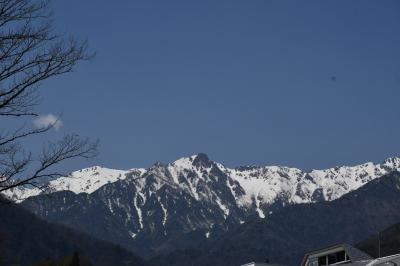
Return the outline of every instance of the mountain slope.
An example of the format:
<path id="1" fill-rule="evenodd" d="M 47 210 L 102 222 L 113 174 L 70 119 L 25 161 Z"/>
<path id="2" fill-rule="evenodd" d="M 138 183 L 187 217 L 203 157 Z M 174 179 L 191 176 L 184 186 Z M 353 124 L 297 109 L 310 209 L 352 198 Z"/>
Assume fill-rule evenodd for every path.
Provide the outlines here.
<path id="1" fill-rule="evenodd" d="M 258 219 L 244 224 L 213 242 L 200 251 L 187 250 L 174 252 L 164 256 L 160 256 L 153 259 L 154 265 L 164 260 L 166 265 L 184 265 L 190 261 L 190 265 L 239 265 L 251 261 L 264 261 L 267 257 L 271 262 L 297 266 L 306 252 L 340 242 L 355 243 L 384 228 L 400 221 L 400 174 L 396 172 L 377 179 L 372 181 L 359 189 L 331 202 L 322 202 L 311 204 L 302 204 L 288 206 L 272 214 L 266 219 Z"/>
<path id="2" fill-rule="evenodd" d="M 387 256 L 400 253 L 400 223 L 396 223 L 398 224 L 393 225 L 388 228 L 386 228 L 380 232 L 372 235 L 366 239 L 357 244 L 358 248 L 376 257 L 380 257 Z"/>
<path id="3" fill-rule="evenodd" d="M 106 185 L 90 194 L 82 193 L 78 195 L 69 191 L 63 191 L 52 193 L 50 197 L 43 195 L 31 197 L 21 204 L 40 216 L 54 222 L 59 222 L 105 240 L 109 240 L 139 252 L 143 255 L 167 251 L 171 249 L 188 246 L 206 241 L 208 234 L 215 236 L 227 230 L 230 226 L 238 224 L 246 217 L 246 210 L 241 209 L 235 205 L 235 200 L 226 184 L 230 181 L 226 175 L 213 165 L 202 166 L 208 161 L 193 161 L 196 166 L 190 171 L 183 170 L 185 174 L 177 174 L 176 178 L 181 179 L 181 186 L 187 189 L 182 189 L 170 182 L 172 178 L 168 166 L 157 164 L 151 168 L 139 179 L 135 176 L 129 175 L 123 180 Z M 203 175 L 201 171 L 207 171 L 207 175 Z"/>
<path id="4" fill-rule="evenodd" d="M 40 261 L 46 258 L 53 258 L 57 259 L 71 254 L 77 251 L 90 259 L 94 265 L 104 266 L 113 265 L 136 265 L 134 266 L 146 265 L 143 260 L 122 248 L 109 243 L 97 240 L 87 235 L 59 225 L 54 224 L 41 220 L 31 213 L 14 204 L 10 204 L 0 203 L 0 256 L 1 260 L 4 265 L 26 265 Z"/>
<path id="5" fill-rule="evenodd" d="M 337 199 L 343 195 L 393 170 L 400 169 L 400 158 L 389 159 L 380 164 L 369 163 L 352 167 L 340 167 L 323 170 L 303 171 L 298 169 L 278 166 L 228 168 L 221 164 L 210 160 L 204 153 L 181 159 L 166 165 L 158 163 L 147 169 L 134 169 L 121 173 L 112 171 L 104 168 L 95 168 L 83 170 L 85 177 L 83 181 L 77 177 L 81 172 L 74 172 L 70 177 L 54 180 L 50 185 L 52 193 L 50 198 L 40 194 L 26 200 L 21 204 L 41 217 L 48 220 L 64 224 L 105 240 L 120 244 L 144 256 L 151 256 L 168 252 L 181 248 L 196 247 L 213 239 L 257 216 L 262 217 L 270 215 L 288 205 Z M 33 193 L 20 190 L 11 195 L 17 199 Z M 95 183 L 100 179 L 100 184 Z"/>
<path id="6" fill-rule="evenodd" d="M 28 187 L 20 186 L 5 192 L 4 193 L 9 199 L 16 202 L 20 202 L 29 197 L 41 194 L 47 194 L 59 191 L 70 191 L 76 194 L 83 193 L 92 193 L 104 185 L 125 179 L 128 174 L 131 175 L 140 176 L 146 169 L 119 170 L 106 168 L 98 166 L 93 166 L 93 167 L 82 169 L 71 173 L 67 176 L 54 179 L 48 182 L 45 191 L 35 187 Z"/>

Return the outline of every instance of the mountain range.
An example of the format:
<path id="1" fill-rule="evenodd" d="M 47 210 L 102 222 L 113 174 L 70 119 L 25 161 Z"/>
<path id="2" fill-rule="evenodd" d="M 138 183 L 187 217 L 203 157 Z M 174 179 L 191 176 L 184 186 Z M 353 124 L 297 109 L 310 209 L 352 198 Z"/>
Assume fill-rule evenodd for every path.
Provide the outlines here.
<path id="1" fill-rule="evenodd" d="M 300 169 L 281 166 L 247 166 L 235 168 L 229 168 L 220 163 L 212 161 L 204 154 L 189 156 L 168 164 L 157 163 L 147 169 L 114 170 L 97 166 L 73 172 L 69 175 L 50 181 L 46 193 L 33 188 L 19 188 L 9 192 L 7 196 L 20 203 L 24 207 L 45 220 L 62 224 L 95 237 L 118 244 L 146 258 L 156 259 L 175 251 L 179 259 L 179 250 L 195 250 L 201 254 L 203 249 L 212 250 L 208 245 L 220 248 L 218 252 L 222 252 L 227 245 L 217 243 L 242 243 L 245 239 L 240 240 L 236 239 L 242 230 L 249 236 L 257 236 L 253 229 L 266 225 L 280 228 L 280 219 L 289 219 L 288 227 L 295 222 L 295 218 L 273 218 L 289 211 L 299 216 L 299 224 L 307 224 L 309 218 L 302 215 L 304 206 L 329 206 L 344 196 L 389 173 L 400 170 L 400 158 L 396 157 L 390 158 L 379 164 L 367 163 L 355 166 L 344 166 L 321 170 L 304 171 Z M 291 238 L 284 234 L 273 233 L 277 236 L 271 239 L 267 237 L 265 241 Z M 269 252 L 263 250 L 262 254 L 247 252 L 256 258 L 268 256 Z M 311 248 L 312 244 L 292 249 L 298 252 Z M 389 225 L 386 223 L 378 224 L 374 222 L 373 226 L 380 227 Z M 316 245 L 323 242 L 310 242 Z M 393 217 L 393 223 L 399 217 Z M 365 233 L 371 230 L 360 230 Z M 349 239 L 355 240 L 360 236 Z"/>

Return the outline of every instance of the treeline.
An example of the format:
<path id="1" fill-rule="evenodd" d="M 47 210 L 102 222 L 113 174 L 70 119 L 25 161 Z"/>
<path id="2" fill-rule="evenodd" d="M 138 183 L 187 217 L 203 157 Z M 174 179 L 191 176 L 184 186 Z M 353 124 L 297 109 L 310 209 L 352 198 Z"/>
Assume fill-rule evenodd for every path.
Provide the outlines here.
<path id="1" fill-rule="evenodd" d="M 73 254 L 57 260 L 53 259 L 47 259 L 37 263 L 35 263 L 31 266 L 94 266 L 89 260 L 83 256 L 80 255 L 79 252 L 74 252 Z"/>
<path id="2" fill-rule="evenodd" d="M 121 265 L 128 265 L 143 266 L 147 264 L 139 257 L 117 245 L 95 239 L 83 233 L 75 231 L 60 225 L 49 223 L 38 218 L 33 214 L 14 204 L 0 204 L 0 266 L 25 265 L 41 262 L 35 265 L 71 265 L 61 263 L 70 263 L 74 262 L 73 258 L 78 256 L 80 265 L 87 266 L 91 265 L 98 266 Z M 58 261 L 59 257 L 64 259 Z M 52 258 L 48 260 L 43 260 L 47 258 Z"/>

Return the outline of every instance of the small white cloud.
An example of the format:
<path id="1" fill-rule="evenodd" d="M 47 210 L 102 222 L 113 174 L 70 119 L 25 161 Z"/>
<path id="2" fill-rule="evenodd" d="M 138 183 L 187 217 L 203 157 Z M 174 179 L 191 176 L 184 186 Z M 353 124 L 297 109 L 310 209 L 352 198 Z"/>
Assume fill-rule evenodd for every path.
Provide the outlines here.
<path id="1" fill-rule="evenodd" d="M 48 114 L 46 115 L 42 115 L 35 119 L 33 122 L 36 127 L 39 128 L 47 127 L 53 125 L 53 126 L 55 130 L 59 130 L 62 127 L 63 123 L 60 118 L 59 118 L 52 114 Z"/>

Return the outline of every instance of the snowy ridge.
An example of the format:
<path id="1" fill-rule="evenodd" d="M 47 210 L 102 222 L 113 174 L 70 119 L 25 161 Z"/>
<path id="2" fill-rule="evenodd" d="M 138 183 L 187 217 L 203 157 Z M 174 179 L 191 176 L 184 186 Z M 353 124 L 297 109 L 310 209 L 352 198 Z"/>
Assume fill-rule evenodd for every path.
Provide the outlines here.
<path id="1" fill-rule="evenodd" d="M 287 204 L 292 204 L 334 200 L 376 178 L 395 170 L 400 171 L 400 158 L 396 157 L 390 158 L 379 164 L 367 163 L 354 166 L 345 166 L 307 172 L 300 169 L 281 166 L 247 167 L 242 167 L 233 169 L 209 160 L 207 156 L 202 154 L 181 158 L 167 165 L 157 164 L 145 172 L 142 176 L 151 175 L 155 178 L 152 188 L 155 192 L 166 184 L 189 194 L 197 201 L 210 203 L 217 206 L 225 218 L 230 214 L 232 208 L 238 207 L 247 210 L 255 211 L 263 219 L 271 210 L 271 205 L 277 204 L 283 207 Z M 210 185 L 216 183 L 225 186 L 235 200 L 235 204 L 220 196 Z M 146 183 L 136 184 L 142 193 L 146 190 Z M 165 214 L 165 207 L 161 206 Z M 163 225 L 167 221 L 163 220 Z"/>
<path id="2" fill-rule="evenodd" d="M 394 170 L 400 171 L 400 157 L 389 158 L 380 164 L 368 163 L 355 166 L 345 166 L 307 172 L 300 169 L 281 166 L 227 168 L 222 164 L 211 161 L 204 153 L 188 157 L 184 157 L 166 165 L 158 163 L 147 169 L 116 170 L 96 166 L 76 171 L 65 177 L 61 177 L 49 182 L 49 192 L 67 190 L 77 193 L 93 193 L 105 185 L 114 183 L 121 180 L 133 183 L 137 192 L 132 203 L 136 211 L 141 229 L 143 225 L 143 213 L 142 208 L 148 200 L 165 186 L 175 190 L 183 191 L 199 202 L 206 202 L 217 207 L 225 218 L 237 208 L 256 213 L 263 218 L 277 206 L 282 207 L 288 204 L 292 204 L 334 200 L 349 192 L 358 188 L 370 181 Z M 18 188 L 6 194 L 15 200 L 22 200 L 40 194 L 39 190 L 35 188 Z M 162 199 L 158 198 L 159 205 L 163 212 L 162 224 L 166 225 L 168 217 L 168 207 Z"/>
<path id="3" fill-rule="evenodd" d="M 71 191 L 77 194 L 82 193 L 92 193 L 104 185 L 125 179 L 128 173 L 134 173 L 137 175 L 141 175 L 146 169 L 119 170 L 106 168 L 98 166 L 92 166 L 94 167 L 87 168 L 72 172 L 68 176 L 59 178 L 52 180 L 47 184 L 46 193 L 66 190 Z M 29 197 L 38 195 L 42 193 L 41 189 L 35 188 L 20 187 L 4 193 L 9 197 L 19 202 Z"/>
<path id="4" fill-rule="evenodd" d="M 253 167 L 231 169 L 227 168 L 223 169 L 234 179 L 237 180 L 246 192 L 244 196 L 240 198 L 238 203 L 242 206 L 251 205 L 254 201 L 256 206 L 260 204 L 269 204 L 273 203 L 279 198 L 284 199 L 282 204 L 288 203 L 292 204 L 314 202 L 325 200 L 329 201 L 334 200 L 353 190 L 358 188 L 372 180 L 390 172 L 395 170 L 400 171 L 400 157 L 394 157 L 386 160 L 382 164 L 367 163 L 355 166 L 346 166 L 331 168 L 323 170 L 314 170 L 306 172 L 296 168 L 291 168 L 279 166 Z M 263 216 L 259 211 L 257 206 L 257 211 Z"/>

